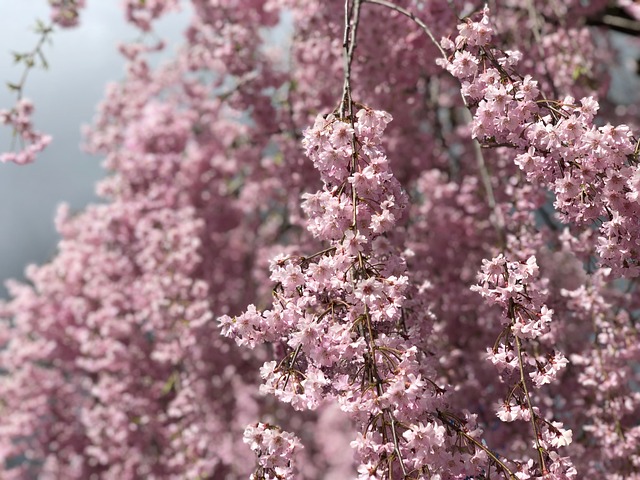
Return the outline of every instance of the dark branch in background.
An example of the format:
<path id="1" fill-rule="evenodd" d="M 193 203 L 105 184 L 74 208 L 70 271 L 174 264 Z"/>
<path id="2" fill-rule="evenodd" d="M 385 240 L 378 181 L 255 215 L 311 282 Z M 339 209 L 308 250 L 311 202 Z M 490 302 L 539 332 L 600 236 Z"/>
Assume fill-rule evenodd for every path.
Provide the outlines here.
<path id="1" fill-rule="evenodd" d="M 639 21 L 630 15 L 622 8 L 613 6 L 609 6 L 597 15 L 587 19 L 587 25 L 593 26 L 604 27 L 622 33 L 633 36 L 640 36 L 640 21 Z"/>
<path id="2" fill-rule="evenodd" d="M 619 7 L 609 6 L 598 15 L 587 19 L 587 25 L 605 28 L 633 37 L 640 37 L 640 21 L 627 13 L 624 9 Z M 636 60 L 636 74 L 640 76 L 640 58 Z"/>

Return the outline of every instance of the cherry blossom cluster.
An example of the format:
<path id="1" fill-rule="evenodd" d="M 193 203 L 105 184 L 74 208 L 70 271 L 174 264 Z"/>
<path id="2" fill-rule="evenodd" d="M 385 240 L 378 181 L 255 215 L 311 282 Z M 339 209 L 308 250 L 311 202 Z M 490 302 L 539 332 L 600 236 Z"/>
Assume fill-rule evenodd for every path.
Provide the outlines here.
<path id="1" fill-rule="evenodd" d="M 524 262 L 510 262 L 501 254 L 491 260 L 484 260 L 478 286 L 473 286 L 472 290 L 478 291 L 488 302 L 502 306 L 513 317 L 512 332 L 521 339 L 537 339 L 549 332 L 549 325 L 552 320 L 553 311 L 549 310 L 542 302 L 546 291 L 531 287 L 532 280 L 536 279 L 539 269 L 535 257 L 531 257 Z"/>
<path id="2" fill-rule="evenodd" d="M 244 432 L 244 442 L 248 444 L 258 458 L 259 468 L 250 476 L 251 480 L 277 480 L 296 479 L 296 473 L 292 460 L 303 446 L 296 436 L 288 432 L 282 431 L 279 427 L 259 422 L 246 428 Z"/>
<path id="3" fill-rule="evenodd" d="M 134 25 L 143 31 L 147 32 L 151 30 L 151 26 L 153 21 L 160 17 L 168 11 L 176 8 L 178 4 L 178 0 L 127 0 L 124 2 L 125 11 L 125 15 L 128 22 Z"/>
<path id="4" fill-rule="evenodd" d="M 48 0 L 51 7 L 51 18 L 53 23 L 65 28 L 73 27 L 78 25 L 79 21 L 80 10 L 85 7 L 85 0 Z"/>
<path id="5" fill-rule="evenodd" d="M 615 273 L 632 277 L 640 275 L 640 229 L 637 180 L 639 173 L 637 142 L 626 125 L 596 126 L 595 117 L 600 104 L 592 97 L 585 97 L 577 101 L 570 95 L 558 100 L 549 100 L 540 92 L 537 82 L 529 76 L 521 77 L 514 70 L 523 54 L 516 51 L 501 52 L 491 47 L 489 34 L 482 36 L 477 32 L 491 29 L 486 12 L 481 22 L 469 22 L 454 41 L 443 39 L 443 47 L 453 52 L 449 60 L 442 62 L 451 73 L 462 81 L 462 93 L 474 107 L 474 118 L 471 127 L 473 136 L 483 143 L 511 148 L 515 153 L 515 162 L 526 175 L 528 180 L 551 189 L 556 196 L 554 205 L 566 221 L 581 225 L 600 222 L 598 253 L 603 263 L 613 268 Z"/>
<path id="6" fill-rule="evenodd" d="M 489 302 L 501 306 L 508 322 L 493 347 L 487 350 L 489 359 L 498 369 L 502 379 L 509 387 L 509 394 L 498 407 L 497 415 L 504 423 L 519 420 L 531 423 L 534 431 L 534 445 L 539 454 L 539 466 L 530 461 L 519 474 L 519 478 L 529 479 L 552 473 L 554 478 L 575 478 L 576 471 L 568 458 L 558 456 L 552 449 L 569 445 L 572 440 L 572 431 L 559 422 L 546 420 L 532 403 L 532 388 L 538 388 L 557 379 L 558 374 L 569 363 L 561 352 L 552 352 L 546 356 L 529 354 L 525 349 L 525 341 L 540 340 L 549 335 L 553 312 L 543 303 L 547 293 L 538 280 L 539 270 L 535 257 L 531 257 L 524 262 L 508 261 L 502 254 L 489 261 L 485 260 L 479 278 L 479 285 L 471 287 Z"/>
<path id="7" fill-rule="evenodd" d="M 22 165 L 30 163 L 34 161 L 37 153 L 41 152 L 51 141 L 51 136 L 42 133 L 35 130 L 32 119 L 34 108 L 33 103 L 28 99 L 24 98 L 19 100 L 11 110 L 0 110 L 0 124 L 10 126 L 13 130 L 13 142 L 18 142 L 21 148 L 16 152 L 7 152 L 0 154 L 0 162 L 11 162 Z"/>
<path id="8" fill-rule="evenodd" d="M 441 390 L 430 378 L 433 374 L 431 362 L 411 339 L 421 338 L 428 329 L 429 319 L 418 293 L 410 289 L 405 262 L 385 233 L 390 232 L 407 200 L 389 169 L 387 158 L 381 146 L 381 135 L 391 118 L 388 113 L 364 108 L 359 110 L 353 121 L 332 116 L 318 116 L 313 127 L 305 131 L 303 143 L 307 154 L 321 174 L 325 188 L 314 195 L 305 195 L 304 207 L 309 216 L 308 229 L 316 238 L 330 241 L 330 247 L 312 256 L 279 256 L 272 261 L 271 278 L 276 284 L 272 309 L 259 311 L 253 306 L 237 317 L 224 316 L 219 319 L 224 334 L 235 338 L 238 344 L 252 346 L 264 342 L 274 343 L 282 356 L 280 360 L 266 362 L 260 372 L 264 381 L 261 392 L 273 394 L 297 409 L 315 409 L 331 398 L 356 422 L 358 433 L 352 445 L 356 451 L 359 479 L 387 478 L 398 474 L 411 479 L 446 471 L 456 475 L 469 474 L 487 459 L 484 451 L 453 448 L 455 435 L 447 435 L 449 423 L 437 411 L 446 407 Z"/>
<path id="9" fill-rule="evenodd" d="M 254 254 L 254 242 L 247 235 L 256 223 L 250 217 L 244 221 L 233 184 L 235 156 L 256 165 L 265 143 L 246 141 L 246 127 L 229 117 L 233 110 L 222 107 L 213 85 L 202 86 L 190 78 L 196 65 L 184 59 L 200 46 L 197 42 L 169 65 L 153 70 L 146 61 L 147 48 L 123 49 L 131 56 L 124 82 L 111 86 L 87 141 L 91 150 L 105 154 L 110 175 L 97 187 L 106 204 L 92 206 L 77 214 L 62 209 L 56 225 L 62 238 L 55 259 L 39 268 L 32 267 L 27 274 L 29 285 L 13 283 L 10 288 L 12 300 L 1 307 L 0 360 L 2 367 L 0 402 L 3 413 L 11 411 L 0 428 L 2 478 L 241 478 L 249 475 L 252 453 L 242 440 L 242 431 L 262 407 L 256 398 L 258 361 L 248 358 L 220 335 L 211 313 L 246 305 L 255 288 L 244 270 Z M 238 16 L 258 14 L 258 10 L 236 9 Z M 220 251 L 232 251 L 224 262 L 217 256 Z M 250 21 L 244 21 L 246 31 L 253 31 Z M 203 12 L 197 22 L 209 22 Z"/>
<path id="10" fill-rule="evenodd" d="M 306 132 L 303 144 L 306 154 L 311 158 L 325 185 L 322 192 L 304 195 L 303 209 L 310 219 L 308 230 L 317 238 L 324 240 L 337 240 L 344 235 L 345 252 L 351 254 L 370 249 L 367 245 L 376 237 L 390 230 L 396 222 L 407 202 L 406 196 L 402 191 L 399 183 L 390 172 L 387 159 L 376 143 L 391 119 L 389 114 L 363 108 L 358 112 L 355 127 L 344 121 L 338 121 L 333 115 L 317 117 L 314 127 Z M 354 150 L 364 158 L 355 168 L 353 164 Z M 354 229 L 348 230 L 354 218 L 358 219 Z M 353 192 L 357 201 L 345 194 L 349 190 Z"/>
<path id="11" fill-rule="evenodd" d="M 595 327 L 594 348 L 587 348 L 571 356 L 571 362 L 581 369 L 575 388 L 585 393 L 579 397 L 587 399 L 581 411 L 584 427 L 591 440 L 585 451 L 575 452 L 584 458 L 585 474 L 596 475 L 598 471 L 618 472 L 617 477 L 611 474 L 610 478 L 632 478 L 640 464 L 640 455 L 637 448 L 640 431 L 637 421 L 640 411 L 640 395 L 633 385 L 635 381 L 634 365 L 640 357 L 639 344 L 633 340 L 637 335 L 633 321 L 634 300 L 617 292 L 614 296 L 606 293 L 604 286 L 611 276 L 610 269 L 603 269 L 594 274 L 591 283 L 572 290 L 566 289 L 560 293 L 568 299 L 572 315 L 582 322 L 593 322 Z M 619 308 L 611 308 L 614 301 L 618 304 Z"/>

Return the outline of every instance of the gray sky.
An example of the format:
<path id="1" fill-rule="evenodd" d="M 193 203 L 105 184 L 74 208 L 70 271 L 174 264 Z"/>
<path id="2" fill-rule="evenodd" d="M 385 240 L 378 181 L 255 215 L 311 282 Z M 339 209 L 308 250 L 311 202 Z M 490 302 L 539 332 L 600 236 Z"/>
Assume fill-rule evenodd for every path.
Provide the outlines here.
<path id="1" fill-rule="evenodd" d="M 123 75 L 123 62 L 116 48 L 117 42 L 139 38 L 137 31 L 125 24 L 119 1 L 87 0 L 88 6 L 83 12 L 80 26 L 69 30 L 58 30 L 53 36 L 53 44 L 45 48 L 49 71 L 31 70 L 24 95 L 34 100 L 36 129 L 53 135 L 53 141 L 33 165 L 0 164 L 0 285 L 0 298 L 5 297 L 4 281 L 9 278 L 23 278 L 22 272 L 28 263 L 44 263 L 54 254 L 57 237 L 52 220 L 58 204 L 68 202 L 74 211 L 97 199 L 94 194 L 94 183 L 103 176 L 100 159 L 80 152 L 80 126 L 91 122 L 96 105 L 101 100 L 106 82 L 120 79 Z M 6 81 L 16 82 L 22 74 L 23 68 L 13 66 L 10 51 L 27 52 L 34 47 L 38 39 L 32 28 L 37 18 L 48 20 L 49 9 L 46 0 L 0 0 L 0 108 L 7 108 L 14 104 L 14 97 L 5 86 Z M 180 42 L 181 34 L 188 20 L 188 12 L 184 11 L 160 22 L 156 29 L 170 44 L 169 51 L 173 51 Z M 11 145 L 10 130 L 3 127 L 0 131 L 0 151 L 6 151 Z"/>

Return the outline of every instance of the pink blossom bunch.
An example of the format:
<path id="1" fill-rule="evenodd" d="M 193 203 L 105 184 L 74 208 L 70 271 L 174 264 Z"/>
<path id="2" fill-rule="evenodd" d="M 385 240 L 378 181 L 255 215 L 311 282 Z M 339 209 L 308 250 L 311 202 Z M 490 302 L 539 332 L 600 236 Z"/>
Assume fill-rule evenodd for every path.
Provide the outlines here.
<path id="1" fill-rule="evenodd" d="M 251 480 L 292 479 L 296 478 L 292 462 L 298 450 L 303 448 L 298 438 L 291 433 L 282 431 L 279 427 L 261 423 L 246 427 L 244 434 L 244 439 L 245 443 L 249 444 L 252 451 L 255 452 L 259 459 L 260 469 L 251 475 Z"/>
<path id="2" fill-rule="evenodd" d="M 628 310 L 634 308 L 633 300 L 607 295 L 603 286 L 610 278 L 611 272 L 608 268 L 594 274 L 591 283 L 572 290 L 564 290 L 560 293 L 568 299 L 571 314 L 583 321 L 593 321 L 595 325 L 595 336 L 593 346 L 571 356 L 571 363 L 581 368 L 576 389 L 582 390 L 578 397 L 587 399 L 587 404 L 583 406 L 584 424 L 592 443 L 583 454 L 593 472 L 603 469 L 620 473 L 618 478 L 633 478 L 640 462 L 636 444 L 639 433 L 637 419 L 640 414 L 640 395 L 633 385 L 635 362 L 639 357 L 639 343 L 631 340 L 637 335 L 632 322 L 633 314 Z M 594 458 L 589 458 L 592 451 L 600 452 L 601 464 Z M 613 300 L 619 302 L 620 307 L 611 309 Z"/>
<path id="3" fill-rule="evenodd" d="M 80 10 L 85 7 L 85 0 L 48 0 L 51 7 L 51 18 L 53 23 L 65 28 L 77 26 L 79 22 Z"/>
<path id="4" fill-rule="evenodd" d="M 152 21 L 158 18 L 168 11 L 176 8 L 178 4 L 177 0 L 126 0 L 124 3 L 125 9 L 125 13 L 127 21 L 146 32 L 151 30 Z"/>
<path id="5" fill-rule="evenodd" d="M 5 152 L 0 155 L 0 162 L 11 162 L 23 165 L 34 161 L 37 153 L 41 152 L 52 140 L 51 136 L 43 134 L 35 130 L 33 124 L 31 116 L 32 116 L 34 109 L 33 103 L 29 100 L 25 98 L 18 101 L 13 109 L 9 110 L 0 110 L 0 124 L 10 126 L 13 130 L 13 139 L 20 143 L 21 149 L 16 152 Z"/>
<path id="6" fill-rule="evenodd" d="M 640 211 L 636 198 L 634 179 L 638 170 L 636 141 L 626 125 L 595 126 L 594 119 L 599 107 L 598 102 L 593 97 L 586 97 L 577 102 L 569 96 L 557 101 L 549 101 L 540 92 L 536 81 L 529 76 L 519 77 L 514 70 L 522 54 L 516 52 L 498 52 L 486 44 L 478 44 L 475 37 L 468 33 L 458 36 L 455 43 L 445 39 L 444 46 L 454 51 L 452 59 L 444 63 L 447 69 L 462 81 L 462 92 L 474 106 L 474 119 L 471 126 L 473 136 L 483 143 L 512 148 L 516 154 L 515 161 L 531 182 L 550 188 L 556 195 L 555 206 L 565 219 L 580 225 L 597 221 L 601 222 L 598 252 L 604 264 L 612 267 L 614 271 L 630 277 L 640 275 Z M 483 25 L 483 21 L 471 25 Z"/>
<path id="7" fill-rule="evenodd" d="M 522 420 L 531 423 L 534 433 L 535 446 L 539 454 L 539 466 L 535 469 L 532 462 L 518 475 L 521 479 L 535 478 L 552 472 L 555 478 L 575 478 L 575 469 L 569 459 L 559 457 L 553 449 L 569 445 L 572 440 L 572 430 L 564 428 L 563 423 L 546 420 L 532 403 L 530 387 L 539 388 L 558 379 L 558 375 L 569 363 L 561 352 L 550 352 L 547 356 L 540 353 L 544 346 L 543 338 L 549 335 L 553 312 L 543 302 L 547 292 L 537 283 L 539 270 L 535 257 L 531 257 L 525 262 L 510 262 L 500 255 L 490 261 L 483 261 L 482 271 L 479 276 L 480 284 L 471 288 L 483 296 L 487 301 L 501 306 L 508 322 L 498 338 L 493 348 L 488 350 L 488 358 L 500 371 L 502 380 L 509 385 L 509 396 L 498 406 L 497 415 L 504 422 Z M 535 348 L 526 348 L 533 340 L 540 340 Z M 552 461 L 551 466 L 546 458 Z"/>
<path id="8" fill-rule="evenodd" d="M 266 362 L 260 372 L 264 381 L 261 392 L 273 394 L 297 409 L 314 409 L 329 400 L 334 400 L 356 423 L 358 434 L 352 445 L 356 450 L 359 478 L 365 479 L 401 475 L 411 479 L 438 472 L 468 472 L 487 459 L 480 449 L 474 455 L 452 446 L 455 436 L 447 435 L 447 422 L 438 410 L 446 408 L 441 389 L 430 379 L 434 372 L 430 361 L 411 339 L 420 338 L 428 329 L 429 317 L 417 292 L 410 289 L 404 260 L 384 234 L 392 229 L 406 202 L 405 196 L 388 167 L 388 161 L 381 147 L 381 136 L 391 117 L 385 112 L 363 108 L 358 111 L 353 122 L 330 115 L 318 116 L 313 127 L 305 131 L 303 142 L 306 152 L 320 172 L 324 185 L 323 190 L 304 198 L 304 208 L 309 216 L 308 229 L 317 238 L 331 242 L 329 248 L 310 256 L 284 256 L 273 259 L 270 277 L 276 284 L 272 309 L 261 312 L 252 307 L 237 317 L 220 317 L 223 334 L 234 337 L 239 345 L 253 346 L 263 342 L 275 343 L 282 354 L 280 360 Z M 385 222 L 376 219 L 385 216 Z"/>

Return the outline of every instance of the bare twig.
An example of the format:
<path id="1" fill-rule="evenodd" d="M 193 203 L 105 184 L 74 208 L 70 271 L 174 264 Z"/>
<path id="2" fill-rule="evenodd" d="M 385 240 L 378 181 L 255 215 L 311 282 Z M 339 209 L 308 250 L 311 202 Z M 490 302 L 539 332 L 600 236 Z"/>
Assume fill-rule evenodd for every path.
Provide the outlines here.
<path id="1" fill-rule="evenodd" d="M 446 425 L 454 429 L 458 434 L 463 436 L 466 439 L 485 452 L 498 467 L 502 469 L 505 474 L 508 475 L 511 480 L 517 480 L 517 478 L 511 469 L 492 452 L 489 448 L 467 433 L 463 427 L 443 412 L 439 411 L 437 413 L 438 418 Z"/>
<path id="2" fill-rule="evenodd" d="M 340 117 L 345 118 L 347 114 L 352 117 L 353 104 L 351 94 L 351 66 L 356 45 L 357 27 L 358 29 L 361 0 L 353 0 L 353 5 L 350 0 L 345 0 L 345 21 L 343 43 L 344 81 L 341 105 L 340 106 Z"/>
<path id="3" fill-rule="evenodd" d="M 536 415 L 531 401 L 531 397 L 527 387 L 522 354 L 522 344 L 520 339 L 516 334 L 515 339 L 520 375 L 520 381 L 530 414 L 535 443 L 539 458 L 542 474 L 546 474 L 548 473 L 545 462 L 544 455 L 544 449 L 540 442 L 540 433 L 536 421 L 537 415 Z M 510 313 L 513 313 L 513 301 L 510 308 Z"/>
<path id="4" fill-rule="evenodd" d="M 36 64 L 36 59 L 40 59 L 42 66 L 46 69 L 48 65 L 45 59 L 42 48 L 47 40 L 48 42 L 50 34 L 53 32 L 53 25 L 44 25 L 39 21 L 35 31 L 40 34 L 40 38 L 32 51 L 24 54 L 14 53 L 16 62 L 24 62 L 25 67 L 18 84 L 9 83 L 7 84 L 11 90 L 15 90 L 18 100 L 22 99 L 24 85 L 31 70 Z"/>
<path id="5" fill-rule="evenodd" d="M 369 3 L 384 6 L 393 10 L 409 18 L 417 24 L 421 28 L 422 28 L 429 37 L 433 43 L 438 49 L 444 58 L 447 59 L 447 54 L 436 39 L 428 26 L 411 12 L 399 6 L 385 0 L 362 0 L 366 3 Z"/>
<path id="6" fill-rule="evenodd" d="M 407 473 L 403 458 L 399 446 L 398 437 L 396 429 L 396 421 L 394 416 L 392 412 L 389 413 L 391 420 L 391 425 L 394 448 L 398 457 L 398 461 L 400 465 L 403 475 L 406 478 L 408 474 Z"/>
<path id="7" fill-rule="evenodd" d="M 473 146 L 480 175 L 487 200 L 488 205 L 493 212 L 494 219 L 492 223 L 497 232 L 502 247 L 506 246 L 505 220 L 502 212 L 497 206 L 493 189 L 491 183 L 491 177 L 483 155 L 481 147 L 477 139 L 473 139 Z M 436 39 L 430 28 L 421 19 L 417 17 L 411 12 L 395 4 L 385 0 L 362 0 L 363 2 L 383 6 L 399 13 L 409 18 L 419 26 L 427 35 L 440 52 L 443 58 L 448 61 L 448 56 L 440 44 Z M 465 108 L 465 121 L 470 122 L 472 119 L 468 104 L 462 92 L 459 92 Z"/>

